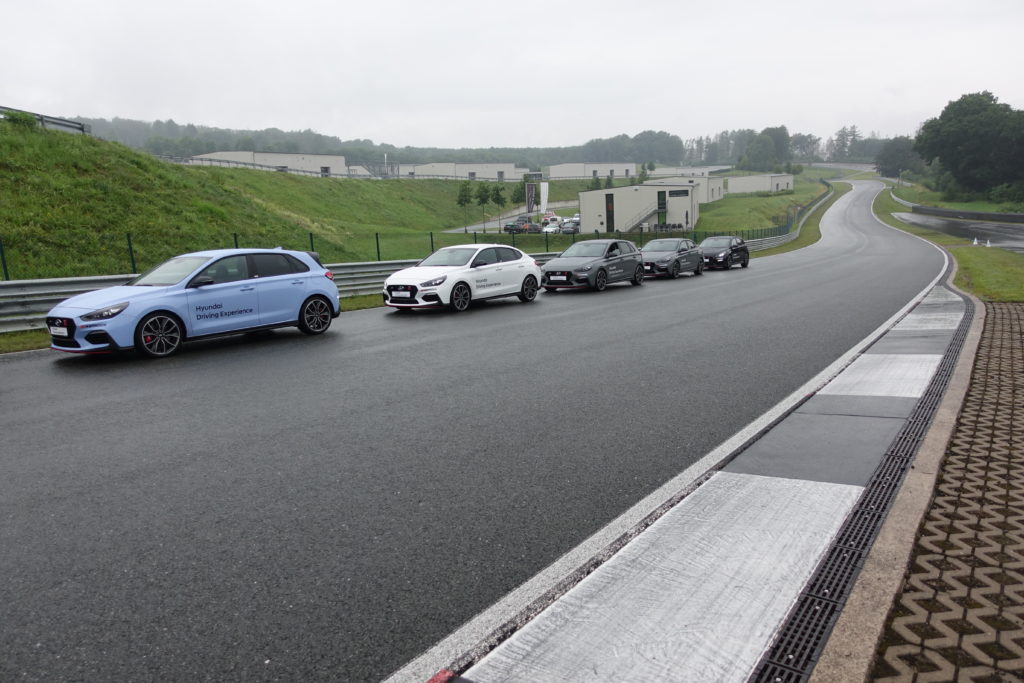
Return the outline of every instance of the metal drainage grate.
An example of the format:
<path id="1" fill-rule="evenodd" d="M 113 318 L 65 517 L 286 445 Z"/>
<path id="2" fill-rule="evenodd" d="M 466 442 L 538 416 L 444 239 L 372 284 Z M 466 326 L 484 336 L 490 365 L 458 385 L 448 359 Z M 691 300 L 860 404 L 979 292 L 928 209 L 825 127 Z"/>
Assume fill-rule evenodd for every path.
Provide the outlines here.
<path id="1" fill-rule="evenodd" d="M 853 511 L 844 523 L 826 556 L 799 597 L 768 652 L 764 655 L 749 680 L 758 683 L 802 683 L 808 679 L 835 624 L 867 554 L 897 493 L 912 459 L 925 435 L 948 385 L 973 318 L 975 304 L 962 296 L 964 303 L 963 317 L 929 386 L 905 424 L 890 446 Z"/>

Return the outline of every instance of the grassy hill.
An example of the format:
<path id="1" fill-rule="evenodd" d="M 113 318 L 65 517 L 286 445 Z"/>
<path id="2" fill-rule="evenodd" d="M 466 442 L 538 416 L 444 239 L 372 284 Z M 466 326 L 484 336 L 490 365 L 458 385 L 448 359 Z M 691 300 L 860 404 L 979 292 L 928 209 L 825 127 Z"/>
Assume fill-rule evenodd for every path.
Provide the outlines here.
<path id="1" fill-rule="evenodd" d="M 181 166 L 163 162 L 115 143 L 53 131 L 21 128 L 0 120 L 0 235 L 11 279 L 77 276 L 131 272 L 127 236 L 130 232 L 138 271 L 176 254 L 202 249 L 233 246 L 236 234 L 239 246 L 279 246 L 308 249 L 312 232 L 314 245 L 327 263 L 376 259 L 376 233 L 380 234 L 383 259 L 415 258 L 429 253 L 429 233 L 480 221 L 483 211 L 476 204 L 464 209 L 455 204 L 460 181 L 416 180 L 383 181 L 310 177 L 247 170 Z M 574 199 L 586 183 L 568 181 L 551 184 L 551 200 Z M 497 209 L 492 203 L 485 208 L 493 215 Z"/>
<path id="2" fill-rule="evenodd" d="M 455 203 L 461 181 L 413 179 L 388 181 L 313 177 L 240 169 L 173 165 L 115 143 L 85 136 L 28 128 L 0 119 L 0 236 L 10 280 L 139 272 L 173 255 L 203 249 L 235 246 L 284 247 L 319 250 L 325 263 L 377 260 L 378 252 L 383 260 L 420 258 L 436 247 L 464 242 L 472 237 L 442 230 L 480 222 L 484 212 L 475 204 L 462 208 Z M 798 176 L 796 191 L 786 196 L 729 198 L 703 207 L 698 229 L 726 231 L 767 227 L 793 203 L 804 203 L 822 191 L 814 172 Z M 530 235 L 517 237 L 517 244 L 530 252 L 563 249 L 571 237 Z M 550 182 L 550 201 L 575 200 L 588 181 Z M 494 232 L 497 228 L 495 204 L 485 206 Z M 134 270 L 128 246 L 129 233 L 135 262 Z M 506 183 L 506 197 L 511 195 L 514 183 Z"/>

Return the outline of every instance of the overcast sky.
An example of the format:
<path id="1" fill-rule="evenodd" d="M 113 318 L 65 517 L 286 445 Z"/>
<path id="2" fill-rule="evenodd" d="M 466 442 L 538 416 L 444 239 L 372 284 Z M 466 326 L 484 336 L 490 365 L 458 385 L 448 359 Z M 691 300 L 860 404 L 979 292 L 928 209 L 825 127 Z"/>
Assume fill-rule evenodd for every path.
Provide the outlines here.
<path id="1" fill-rule="evenodd" d="M 237 129 L 313 130 L 328 135 L 419 147 L 557 147 L 646 130 L 663 130 L 686 139 L 733 129 L 786 125 L 790 133 L 810 133 L 826 139 L 845 124 L 884 137 L 914 134 L 918 126 L 962 94 L 987 90 L 1016 109 L 1024 109 L 1024 0 L 866 0 L 850 2 L 819 0 L 638 0 L 523 0 L 501 3 L 484 0 L 277 0 L 182 0 L 159 4 L 143 0 L 0 0 L 0 105 L 56 116 L 161 120 Z"/>

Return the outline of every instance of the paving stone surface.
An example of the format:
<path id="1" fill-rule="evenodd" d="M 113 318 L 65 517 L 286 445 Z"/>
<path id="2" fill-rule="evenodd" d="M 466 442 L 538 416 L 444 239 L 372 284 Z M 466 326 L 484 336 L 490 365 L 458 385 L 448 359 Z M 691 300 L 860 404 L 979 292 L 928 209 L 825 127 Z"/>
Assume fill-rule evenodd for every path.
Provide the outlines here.
<path id="1" fill-rule="evenodd" d="M 968 392 L 938 478 L 932 504 L 918 533 L 915 550 L 901 591 L 895 600 L 876 656 L 872 681 L 1024 681 L 1024 303 L 986 304 L 987 316 Z"/>

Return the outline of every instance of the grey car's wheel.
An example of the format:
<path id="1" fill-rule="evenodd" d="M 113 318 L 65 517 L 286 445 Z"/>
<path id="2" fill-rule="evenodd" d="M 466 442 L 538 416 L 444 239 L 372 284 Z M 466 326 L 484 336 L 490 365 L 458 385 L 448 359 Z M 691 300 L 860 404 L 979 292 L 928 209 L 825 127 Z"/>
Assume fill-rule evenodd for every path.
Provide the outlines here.
<path id="1" fill-rule="evenodd" d="M 176 317 L 166 313 L 156 312 L 145 316 L 136 328 L 135 337 L 135 343 L 136 349 L 146 356 L 152 358 L 167 357 L 177 352 L 181 347 L 184 335 L 182 326 Z"/>
<path id="2" fill-rule="evenodd" d="M 538 283 L 534 276 L 530 275 L 525 278 L 522 284 L 521 290 L 518 297 L 521 302 L 531 302 L 535 300 L 538 292 Z"/>
<path id="3" fill-rule="evenodd" d="M 467 284 L 460 282 L 454 286 L 451 293 L 449 305 L 452 310 L 456 312 L 463 312 L 469 308 L 471 301 L 471 290 Z"/>
<path id="4" fill-rule="evenodd" d="M 678 278 L 680 270 L 679 261 L 674 261 L 668 270 L 668 274 L 671 279 L 674 279 Z"/>
<path id="5" fill-rule="evenodd" d="M 644 269 L 642 265 L 638 265 L 635 270 L 631 283 L 634 286 L 639 286 L 643 285 L 644 281 Z"/>
<path id="6" fill-rule="evenodd" d="M 331 325 L 333 312 L 330 303 L 322 297 L 317 296 L 306 300 L 301 308 L 298 323 L 298 327 L 303 333 L 311 335 L 323 334 Z"/>
<path id="7" fill-rule="evenodd" d="M 741 267 L 743 268 L 747 268 L 749 264 L 749 255 L 747 255 L 742 262 Z"/>
<path id="8" fill-rule="evenodd" d="M 694 269 L 693 274 L 696 275 L 702 275 L 704 267 L 703 261 L 702 259 L 698 261 L 698 266 Z"/>
<path id="9" fill-rule="evenodd" d="M 596 291 L 603 291 L 607 286 L 607 273 L 602 269 L 596 273 L 593 288 Z"/>

